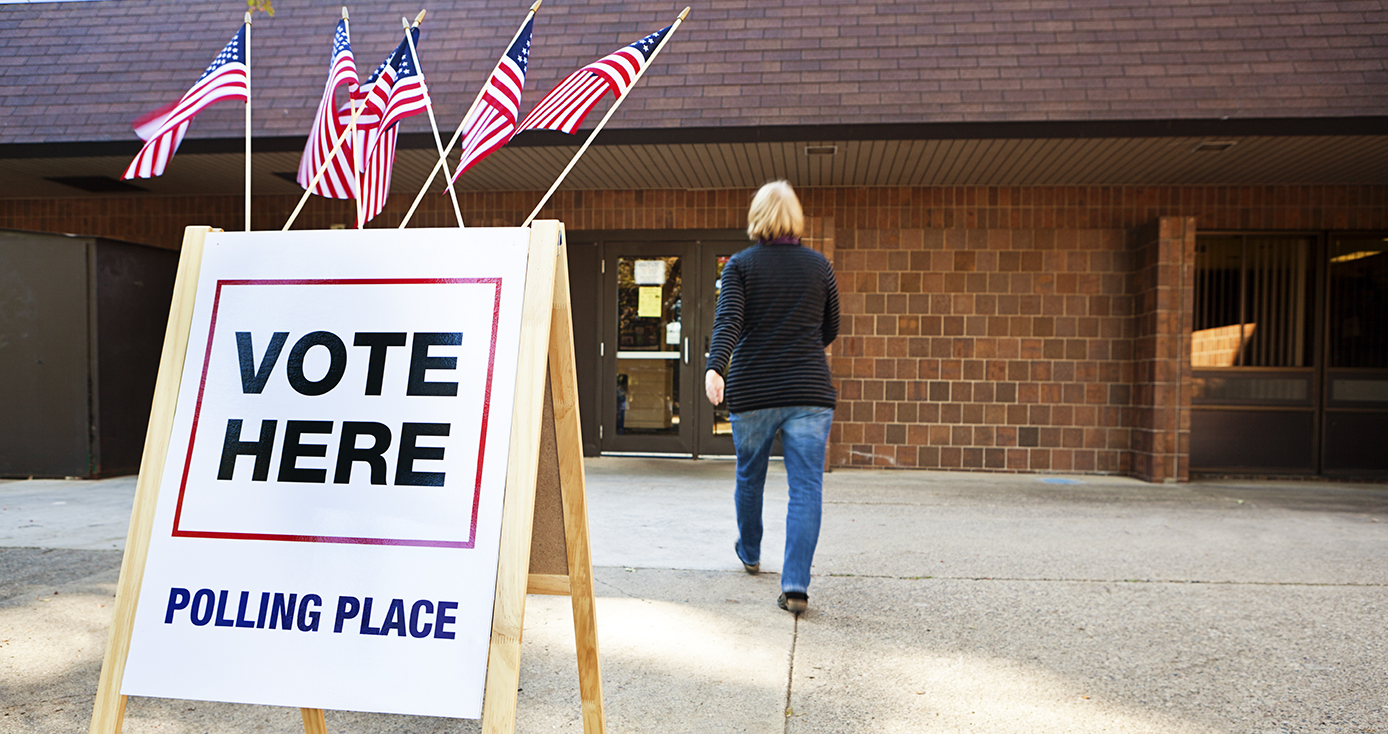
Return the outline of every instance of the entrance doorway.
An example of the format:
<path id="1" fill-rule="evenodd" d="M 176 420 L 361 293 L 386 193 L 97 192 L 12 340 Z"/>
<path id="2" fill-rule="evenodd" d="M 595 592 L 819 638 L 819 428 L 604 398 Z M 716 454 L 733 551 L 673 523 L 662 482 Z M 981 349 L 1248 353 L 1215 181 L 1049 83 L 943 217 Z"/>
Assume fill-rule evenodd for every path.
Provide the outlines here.
<path id="1" fill-rule="evenodd" d="M 575 319 L 594 317 L 597 323 L 597 375 L 579 390 L 589 390 L 597 416 L 597 449 L 599 453 L 686 456 L 733 455 L 731 432 L 726 406 L 711 407 L 704 396 L 705 361 L 713 326 L 722 267 L 730 256 L 750 244 L 740 231 L 572 233 L 572 241 L 589 243 L 597 260 L 598 302 L 595 308 L 576 307 Z"/>
<path id="2" fill-rule="evenodd" d="M 1193 394 L 1191 428 L 1191 466 L 1197 470 L 1362 476 L 1388 474 L 1388 243 L 1383 235 L 1333 234 L 1327 235 L 1248 234 L 1202 235 L 1197 240 L 1192 346 Z"/>

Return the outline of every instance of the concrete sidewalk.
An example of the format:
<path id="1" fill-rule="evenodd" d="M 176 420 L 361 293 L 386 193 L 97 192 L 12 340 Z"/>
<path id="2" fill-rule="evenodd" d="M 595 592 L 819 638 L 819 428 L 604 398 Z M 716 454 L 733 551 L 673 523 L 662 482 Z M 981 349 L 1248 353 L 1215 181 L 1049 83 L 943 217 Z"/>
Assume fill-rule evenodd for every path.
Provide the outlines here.
<path id="1" fill-rule="evenodd" d="M 587 460 L 606 712 L 609 732 L 1252 732 L 1388 732 L 1388 485 L 1207 481 L 1183 485 L 1150 485 L 1122 478 L 841 470 L 826 475 L 825 517 L 807 614 L 798 619 L 774 607 L 785 504 L 784 473 L 775 465 L 770 475 L 762 575 L 746 576 L 733 554 L 732 468 L 729 462 L 606 458 Z M 86 732 L 95 691 L 135 479 L 124 478 L 94 482 L 33 481 L 0 483 L 0 732 Z M 582 731 L 567 598 L 528 598 L 517 732 Z M 298 732 L 302 725 L 293 709 L 154 699 L 131 699 L 124 732 Z M 332 732 L 475 732 L 478 722 L 329 711 Z"/>

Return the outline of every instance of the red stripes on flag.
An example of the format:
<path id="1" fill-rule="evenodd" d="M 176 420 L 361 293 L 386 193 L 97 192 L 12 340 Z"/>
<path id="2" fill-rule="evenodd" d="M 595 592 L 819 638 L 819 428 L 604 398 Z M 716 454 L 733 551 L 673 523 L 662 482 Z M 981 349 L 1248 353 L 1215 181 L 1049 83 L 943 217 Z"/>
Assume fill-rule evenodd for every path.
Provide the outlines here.
<path id="1" fill-rule="evenodd" d="M 573 134 L 591 109 L 605 94 L 609 86 L 605 78 L 593 73 L 586 67 L 569 76 L 541 100 L 519 125 L 522 130 L 537 129 L 551 129 Z"/>
<path id="2" fill-rule="evenodd" d="M 382 134 L 377 134 L 374 130 L 357 138 L 363 149 L 369 150 L 366 160 L 361 163 L 362 177 L 361 205 L 358 213 L 357 228 L 362 228 L 383 210 L 388 198 L 399 127 L 392 127 Z"/>
<path id="3" fill-rule="evenodd" d="M 646 65 L 651 54 L 671 27 L 667 27 L 628 46 L 622 48 L 574 72 L 559 83 L 525 118 L 519 125 L 519 130 L 540 129 L 558 130 L 571 134 L 579 127 L 586 116 L 609 89 L 620 99 Z"/>
<path id="4" fill-rule="evenodd" d="M 515 133 L 523 79 L 506 59 L 498 68 L 489 83 L 482 100 L 462 139 L 462 152 L 458 169 L 454 174 L 454 179 L 491 153 L 505 145 Z"/>
<path id="5" fill-rule="evenodd" d="M 149 178 L 163 174 L 169 161 L 177 150 L 191 122 L 186 120 L 173 128 L 160 127 L 155 136 L 146 143 L 122 175 L 122 179 L 127 180 L 135 178 Z"/>

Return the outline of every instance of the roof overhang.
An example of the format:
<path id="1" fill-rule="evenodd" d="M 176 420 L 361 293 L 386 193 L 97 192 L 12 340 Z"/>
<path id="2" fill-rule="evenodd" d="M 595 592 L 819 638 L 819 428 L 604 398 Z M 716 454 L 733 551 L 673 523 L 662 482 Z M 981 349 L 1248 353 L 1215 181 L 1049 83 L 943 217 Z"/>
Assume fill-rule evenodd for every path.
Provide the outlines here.
<path id="1" fill-rule="evenodd" d="M 1388 117 L 1080 122 L 1021 122 L 631 129 L 604 129 L 562 186 L 574 190 L 727 189 L 748 188 L 782 177 L 801 187 L 1224 185 L 1388 185 Z M 116 181 L 139 147 L 139 141 L 107 141 L 0 145 L 1 199 L 132 195 L 131 190 L 98 191 L 102 179 Z M 460 191 L 543 191 L 550 186 L 588 136 L 535 131 L 522 134 L 458 180 Z M 243 139 L 187 139 L 163 177 L 130 182 L 148 196 L 240 194 L 244 187 Z M 303 191 L 293 181 L 304 139 L 276 137 L 254 139 L 252 186 L 255 195 L 291 195 Z M 418 191 L 438 159 L 432 134 L 402 133 L 392 182 L 395 193 Z"/>

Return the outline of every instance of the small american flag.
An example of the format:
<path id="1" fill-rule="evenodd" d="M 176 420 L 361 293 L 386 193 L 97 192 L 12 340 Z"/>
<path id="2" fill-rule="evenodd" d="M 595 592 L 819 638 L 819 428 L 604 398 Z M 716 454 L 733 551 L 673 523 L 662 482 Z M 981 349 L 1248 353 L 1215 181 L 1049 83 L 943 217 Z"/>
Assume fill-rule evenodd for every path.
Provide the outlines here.
<path id="1" fill-rule="evenodd" d="M 411 39 L 417 48 L 419 28 L 411 28 L 412 38 L 402 42 L 361 87 L 356 103 L 362 105 L 362 111 L 358 118 L 357 165 L 362 175 L 361 206 L 357 224 L 359 229 L 382 211 L 388 198 L 398 131 L 397 123 L 406 118 L 425 111 L 429 104 L 427 88 L 417 60 L 411 50 Z"/>
<path id="2" fill-rule="evenodd" d="M 192 119 L 209 105 L 224 100 L 249 101 L 249 69 L 246 53 L 246 27 L 244 23 L 188 92 L 175 104 L 139 119 L 133 125 L 136 133 L 147 142 L 123 174 L 122 179 L 149 178 L 163 174 L 168 163 L 180 144 Z"/>
<path id="3" fill-rule="evenodd" d="M 351 48 L 348 25 L 345 19 L 338 22 L 335 35 L 327 83 L 300 164 L 297 180 L 300 185 L 307 188 L 320 169 L 325 169 L 324 174 L 312 191 L 319 196 L 338 199 L 354 199 L 356 192 L 356 177 L 352 159 L 352 142 L 350 137 L 329 160 L 335 143 L 345 133 L 350 117 L 350 102 L 339 109 L 333 105 L 337 87 L 347 84 L 348 99 L 358 91 L 357 72 Z"/>
<path id="4" fill-rule="evenodd" d="M 488 155 L 505 145 L 515 134 L 519 107 L 527 71 L 534 19 L 528 21 L 513 43 L 500 60 L 486 84 L 482 99 L 466 126 L 462 140 L 461 157 L 458 169 L 453 176 L 453 180 Z"/>
<path id="5" fill-rule="evenodd" d="M 519 130 L 540 129 L 559 130 L 572 135 L 590 111 L 609 89 L 620 99 L 644 67 L 671 27 L 667 27 L 604 57 L 572 73 L 547 94 L 519 125 Z"/>

